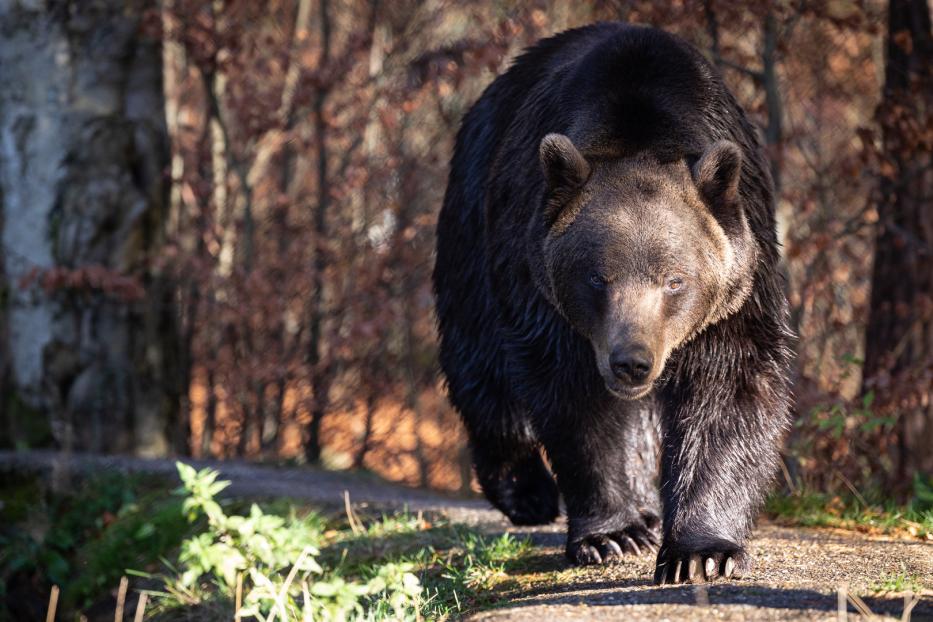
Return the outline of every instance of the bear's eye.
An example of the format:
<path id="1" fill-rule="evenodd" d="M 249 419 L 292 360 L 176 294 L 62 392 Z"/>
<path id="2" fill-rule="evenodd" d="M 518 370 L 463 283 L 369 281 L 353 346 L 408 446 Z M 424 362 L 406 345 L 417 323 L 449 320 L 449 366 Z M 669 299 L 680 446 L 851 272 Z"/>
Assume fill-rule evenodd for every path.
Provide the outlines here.
<path id="1" fill-rule="evenodd" d="M 606 285 L 606 280 L 596 272 L 591 272 L 588 277 L 588 281 L 589 285 L 595 289 L 600 290 L 604 289 Z"/>
<path id="2" fill-rule="evenodd" d="M 675 293 L 681 291 L 684 287 L 684 282 L 682 278 L 678 277 L 674 277 L 667 280 L 666 285 L 666 290 L 670 293 Z"/>

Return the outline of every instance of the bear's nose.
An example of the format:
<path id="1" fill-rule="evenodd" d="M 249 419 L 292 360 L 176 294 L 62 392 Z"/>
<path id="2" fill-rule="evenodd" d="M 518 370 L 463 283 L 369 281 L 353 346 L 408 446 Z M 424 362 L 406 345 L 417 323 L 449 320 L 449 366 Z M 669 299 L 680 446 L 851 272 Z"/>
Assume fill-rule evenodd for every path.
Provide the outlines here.
<path id="1" fill-rule="evenodd" d="M 642 384 L 652 370 L 653 358 L 650 352 L 641 345 L 628 348 L 618 348 L 613 351 L 610 357 L 610 366 L 613 373 L 618 379 L 629 384 Z"/>

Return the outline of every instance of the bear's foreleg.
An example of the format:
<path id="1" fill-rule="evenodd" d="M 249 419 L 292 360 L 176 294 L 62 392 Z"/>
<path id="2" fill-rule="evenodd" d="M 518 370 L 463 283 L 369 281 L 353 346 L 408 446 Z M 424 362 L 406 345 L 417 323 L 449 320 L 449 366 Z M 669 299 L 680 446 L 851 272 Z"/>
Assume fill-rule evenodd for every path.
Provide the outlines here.
<path id="1" fill-rule="evenodd" d="M 672 383 L 664 397 L 661 492 L 664 509 L 664 539 L 658 555 L 654 580 L 658 584 L 701 581 L 743 576 L 751 570 L 753 562 L 744 545 L 778 466 L 780 445 L 787 419 L 786 389 L 779 364 L 768 365 L 765 357 L 756 366 L 734 371 L 732 381 L 723 385 L 724 369 L 695 370 L 690 380 Z"/>
<path id="2" fill-rule="evenodd" d="M 654 478 L 653 464 L 649 461 L 638 465 L 635 473 L 626 472 L 643 458 L 632 453 L 647 448 L 650 454 L 653 441 L 636 436 L 646 427 L 637 419 L 645 415 L 640 409 L 627 407 L 627 411 L 585 416 L 585 420 L 573 420 L 553 427 L 558 433 L 543 439 L 567 507 L 568 525 L 566 556 L 571 562 L 579 564 L 597 564 L 617 560 L 625 554 L 642 554 L 655 551 L 659 540 L 660 519 L 657 513 L 656 497 L 653 493 Z"/>

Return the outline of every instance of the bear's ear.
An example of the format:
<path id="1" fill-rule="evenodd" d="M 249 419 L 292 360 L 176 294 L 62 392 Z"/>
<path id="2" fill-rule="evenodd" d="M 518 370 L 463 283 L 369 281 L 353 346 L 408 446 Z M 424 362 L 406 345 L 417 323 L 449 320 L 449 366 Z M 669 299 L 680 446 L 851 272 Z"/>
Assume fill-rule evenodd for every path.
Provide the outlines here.
<path id="1" fill-rule="evenodd" d="M 727 215 L 738 199 L 738 191 L 742 160 L 742 154 L 738 146 L 729 141 L 719 141 L 710 146 L 693 166 L 692 173 L 694 181 L 702 197 L 716 216 Z"/>
<path id="2" fill-rule="evenodd" d="M 568 137 L 562 134 L 550 133 L 542 139 L 539 146 L 539 157 L 547 185 L 548 197 L 545 218 L 548 226 L 553 225 L 560 215 L 562 209 L 584 185 L 590 174 L 590 166 Z"/>
<path id="3" fill-rule="evenodd" d="M 555 133 L 551 133 L 545 136 L 541 141 L 539 148 L 539 156 L 549 190 L 568 189 L 577 189 L 584 184 L 590 173 L 589 165 L 567 136 Z"/>

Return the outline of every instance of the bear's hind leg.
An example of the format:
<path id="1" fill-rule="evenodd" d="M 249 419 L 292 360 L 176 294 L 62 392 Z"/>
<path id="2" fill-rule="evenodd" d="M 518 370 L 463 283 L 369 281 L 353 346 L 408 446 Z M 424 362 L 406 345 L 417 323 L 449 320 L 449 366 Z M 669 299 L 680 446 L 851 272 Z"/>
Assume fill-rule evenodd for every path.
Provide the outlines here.
<path id="1" fill-rule="evenodd" d="M 495 443 L 496 449 L 491 451 L 491 444 L 486 444 L 478 439 L 473 442 L 473 460 L 479 482 L 487 499 L 516 525 L 539 525 L 551 523 L 557 518 L 559 511 L 559 493 L 555 482 L 537 449 L 532 446 L 516 444 L 510 452 L 502 451 L 501 438 Z"/>
<path id="2" fill-rule="evenodd" d="M 559 492 L 552 476 L 542 459 L 540 449 L 527 412 L 515 399 L 510 389 L 513 381 L 508 372 L 508 365 L 498 333 L 494 328 L 494 313 L 484 307 L 464 315 L 450 312 L 441 332 L 440 362 L 447 378 L 450 401 L 460 414 L 468 433 L 473 463 L 480 485 L 486 498 L 516 525 L 538 525 L 553 522 L 559 514 Z M 467 322 L 474 316 L 487 319 Z M 475 303 L 477 298 L 467 296 L 466 300 Z M 446 318 L 439 304 L 439 317 Z"/>
<path id="3" fill-rule="evenodd" d="M 460 413 L 468 433 L 473 463 L 483 493 L 493 506 L 502 512 L 516 525 L 539 525 L 553 522 L 559 514 L 559 492 L 553 477 L 542 459 L 538 442 L 528 419 L 527 413 L 512 402 L 506 389 L 507 383 L 495 373 L 485 375 L 482 382 L 470 381 L 480 373 L 472 374 L 474 370 L 459 368 L 459 374 L 448 372 L 450 396 L 452 402 Z"/>

